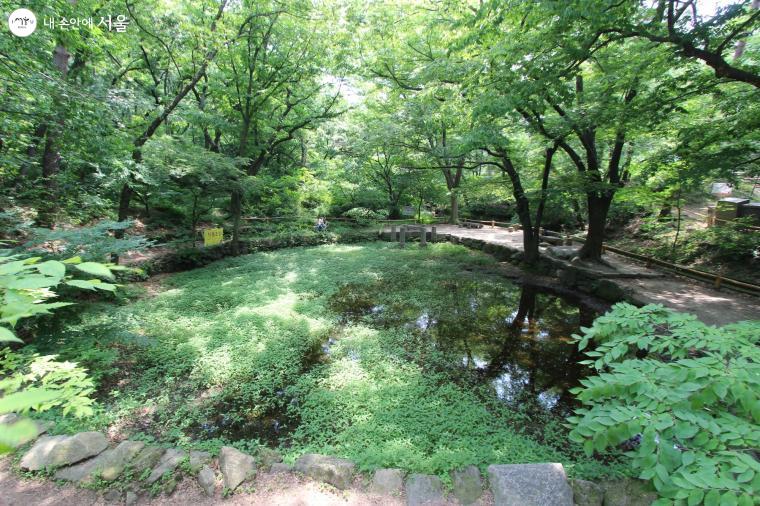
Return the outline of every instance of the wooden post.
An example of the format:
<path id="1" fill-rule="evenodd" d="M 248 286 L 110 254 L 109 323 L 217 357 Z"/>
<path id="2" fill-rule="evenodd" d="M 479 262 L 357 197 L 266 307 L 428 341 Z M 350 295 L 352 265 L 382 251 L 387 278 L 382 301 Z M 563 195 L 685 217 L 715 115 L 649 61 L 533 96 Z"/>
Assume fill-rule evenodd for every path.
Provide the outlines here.
<path id="1" fill-rule="evenodd" d="M 427 245 L 427 232 L 425 227 L 421 225 L 420 230 L 420 247 L 426 247 Z"/>
<path id="2" fill-rule="evenodd" d="M 435 243 L 436 241 L 437 243 L 437 231 L 436 226 L 432 226 L 431 229 L 431 242 Z"/>
<path id="3" fill-rule="evenodd" d="M 396 240 L 396 228 L 395 224 L 391 224 L 390 227 L 390 241 L 395 242 Z"/>
<path id="4" fill-rule="evenodd" d="M 720 289 L 721 288 L 722 278 L 719 274 L 715 279 L 714 286 L 716 289 Z"/>
<path id="5" fill-rule="evenodd" d="M 403 248 L 405 247 L 406 237 L 406 225 L 401 225 L 400 229 L 399 238 L 399 245 L 402 249 Z"/>
<path id="6" fill-rule="evenodd" d="M 495 228 L 495 220 L 491 220 L 491 227 L 492 229 Z"/>

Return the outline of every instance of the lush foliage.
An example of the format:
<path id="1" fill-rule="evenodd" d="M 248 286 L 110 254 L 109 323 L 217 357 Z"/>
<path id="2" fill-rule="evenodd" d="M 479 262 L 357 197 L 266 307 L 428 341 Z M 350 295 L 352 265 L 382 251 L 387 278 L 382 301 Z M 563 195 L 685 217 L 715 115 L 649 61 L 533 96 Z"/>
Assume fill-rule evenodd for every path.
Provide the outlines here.
<path id="1" fill-rule="evenodd" d="M 572 439 L 583 444 L 588 454 L 627 442 L 631 449 L 628 454 L 642 479 L 652 480 L 662 498 L 657 504 L 755 504 L 760 486 L 760 465 L 752 453 L 760 444 L 760 323 L 748 322 L 717 328 L 704 325 L 693 316 L 675 313 L 655 304 L 638 309 L 628 304 L 618 304 L 611 312 L 599 318 L 577 339 L 582 350 L 595 343 L 586 354 L 598 375 L 583 380 L 576 393 L 585 406 L 569 421 L 573 424 Z"/>
<path id="2" fill-rule="evenodd" d="M 117 285 L 101 281 L 100 277 L 112 279 L 114 266 L 82 261 L 78 256 L 62 261 L 50 260 L 41 262 L 39 257 L 25 258 L 5 252 L 6 256 L 0 256 L 0 315 L 4 325 L 0 326 L 0 343 L 24 343 L 12 330 L 21 319 L 50 314 L 51 310 L 70 305 L 65 302 L 43 302 L 57 297 L 52 289 L 61 285 L 66 285 L 80 289 L 114 291 Z M 94 391 L 92 380 L 88 378 L 85 370 L 73 363 L 56 361 L 56 355 L 39 356 L 33 353 L 17 353 L 4 346 L 0 351 L 0 414 L 15 412 L 44 411 L 61 405 L 64 416 L 71 411 L 78 417 L 92 414 L 90 394 Z M 22 420 L 4 428 L 0 441 L 0 452 L 6 452 L 35 432 L 35 427 L 29 420 Z M 75 279 L 72 274 L 67 273 L 67 266 L 73 266 L 74 270 L 97 278 L 85 279 Z"/>
<path id="3" fill-rule="evenodd" d="M 518 287 L 487 271 L 496 264 L 488 256 L 444 243 L 400 251 L 382 242 L 287 249 L 225 259 L 202 269 L 167 277 L 159 294 L 142 296 L 125 306 L 98 304 L 84 313 L 73 313 L 38 336 L 37 351 L 59 348 L 61 357 L 102 373 L 97 378 L 96 416 L 80 422 L 57 419 L 66 430 L 110 427 L 126 436 L 212 449 L 230 443 L 243 447 L 279 443 L 291 458 L 307 450 L 354 458 L 364 469 L 395 466 L 447 476 L 448 470 L 471 463 L 560 461 L 577 477 L 621 472 L 620 466 L 609 466 L 584 457 L 580 446 L 566 443 L 560 417 L 535 405 L 527 395 L 507 404 L 497 398 L 493 386 L 462 366 L 462 335 L 441 336 L 449 341 L 440 343 L 415 331 L 414 321 L 429 310 L 446 316 L 461 299 L 452 296 L 451 272 L 466 272 L 475 297 L 494 292 L 467 320 L 489 317 L 503 323 L 520 300 Z M 375 322 L 363 319 L 375 305 L 401 312 Z M 491 352 L 497 357 L 502 344 L 496 341 Z M 515 371 L 527 379 L 535 374 Z M 455 311 L 474 310 L 466 304 Z M 329 356 L 319 347 L 327 342 Z"/>

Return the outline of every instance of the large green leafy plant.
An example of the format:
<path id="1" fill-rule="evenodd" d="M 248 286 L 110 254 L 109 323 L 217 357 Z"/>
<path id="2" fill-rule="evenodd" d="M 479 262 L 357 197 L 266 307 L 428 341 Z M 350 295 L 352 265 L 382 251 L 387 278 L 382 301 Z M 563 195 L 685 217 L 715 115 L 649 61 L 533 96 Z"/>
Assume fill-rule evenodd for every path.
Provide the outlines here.
<path id="1" fill-rule="evenodd" d="M 624 443 L 631 449 L 628 453 L 640 478 L 652 481 L 661 498 L 657 504 L 757 504 L 760 487 L 760 465 L 756 452 L 760 445 L 760 321 L 744 322 L 717 328 L 703 324 L 692 315 L 677 313 L 655 304 L 639 308 L 621 302 L 576 338 L 582 351 L 594 342 L 595 348 L 586 352 L 586 363 L 598 371 L 597 375 L 586 378 L 574 392 L 584 405 L 570 420 L 572 440 L 582 443 L 588 454 Z"/>
<path id="2" fill-rule="evenodd" d="M 20 319 L 49 314 L 52 310 L 71 304 L 66 302 L 47 302 L 57 297 L 52 288 L 64 285 L 82 289 L 113 291 L 117 285 L 105 282 L 99 278 L 113 279 L 112 270 L 123 269 L 117 266 L 82 261 L 78 256 L 63 261 L 51 260 L 41 262 L 39 257 L 24 258 L 19 255 L 0 256 L 0 345 L 6 345 L 0 351 L 0 415 L 15 412 L 42 411 L 58 406 L 62 407 L 65 413 L 72 411 L 77 416 L 85 416 L 92 413 L 90 395 L 93 390 L 93 382 L 88 378 L 85 370 L 73 363 L 56 361 L 54 355 L 41 356 L 15 352 L 7 347 L 7 343 L 24 343 L 13 330 Z M 36 432 L 37 428 L 30 420 L 23 420 L 4 426 L 0 438 L 0 453 L 5 452 L 27 439 Z M 86 275 L 91 279 L 76 279 L 67 267 L 76 272 Z"/>

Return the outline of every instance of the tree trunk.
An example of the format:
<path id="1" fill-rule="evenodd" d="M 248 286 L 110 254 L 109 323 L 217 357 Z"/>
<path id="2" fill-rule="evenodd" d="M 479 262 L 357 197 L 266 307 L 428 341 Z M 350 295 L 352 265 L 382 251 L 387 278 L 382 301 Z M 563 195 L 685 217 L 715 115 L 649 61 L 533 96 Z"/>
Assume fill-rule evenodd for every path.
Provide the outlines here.
<path id="1" fill-rule="evenodd" d="M 588 227 L 585 242 L 578 254 L 580 258 L 596 261 L 601 261 L 603 246 L 605 235 L 606 219 L 612 200 L 614 194 L 600 196 L 594 193 L 587 194 L 588 212 Z"/>
<path id="2" fill-rule="evenodd" d="M 31 160 L 35 159 L 37 155 L 37 151 L 39 144 L 46 134 L 48 126 L 47 123 L 42 122 L 35 129 L 32 138 L 32 142 L 27 147 L 27 156 L 28 160 L 23 163 L 20 170 L 18 183 L 21 183 L 29 176 L 32 166 Z"/>
<path id="3" fill-rule="evenodd" d="M 242 193 L 240 189 L 236 189 L 232 191 L 230 201 L 230 211 L 233 221 L 232 244 L 232 253 L 236 256 L 240 254 L 240 229 L 242 209 Z"/>
<path id="4" fill-rule="evenodd" d="M 451 189 L 450 196 L 450 217 L 449 224 L 457 224 L 459 221 L 458 198 L 458 195 L 455 188 Z"/>

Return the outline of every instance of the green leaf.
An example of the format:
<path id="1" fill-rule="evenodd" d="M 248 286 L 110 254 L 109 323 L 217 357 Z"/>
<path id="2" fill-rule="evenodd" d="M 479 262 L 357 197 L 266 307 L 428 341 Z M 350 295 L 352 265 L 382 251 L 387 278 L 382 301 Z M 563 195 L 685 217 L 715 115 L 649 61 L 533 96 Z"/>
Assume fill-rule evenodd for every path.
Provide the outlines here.
<path id="1" fill-rule="evenodd" d="M 93 262 L 85 262 L 74 266 L 81 271 L 97 276 L 112 279 L 114 277 L 111 271 L 107 267 L 102 264 Z"/>
<path id="2" fill-rule="evenodd" d="M 704 506 L 719 506 L 721 498 L 719 490 L 711 490 L 705 495 L 704 502 Z"/>
<path id="3" fill-rule="evenodd" d="M 41 274 L 61 279 L 65 276 L 66 272 L 66 268 L 64 264 L 58 261 L 50 260 L 37 265 L 36 266 L 37 269 Z"/>
<path id="4" fill-rule="evenodd" d="M 690 492 L 688 498 L 687 502 L 688 506 L 695 506 L 701 504 L 705 494 L 703 490 L 695 489 Z"/>
<path id="5" fill-rule="evenodd" d="M 23 341 L 16 336 L 13 332 L 5 327 L 0 326 L 0 342 L 14 342 L 23 343 Z"/>
<path id="6" fill-rule="evenodd" d="M 64 264 L 78 264 L 82 262 L 82 261 L 81 257 L 77 256 L 64 260 L 63 261 Z"/>
<path id="7" fill-rule="evenodd" d="M 8 395 L 0 399 L 0 414 L 23 411 L 43 403 L 52 401 L 61 397 L 63 393 L 55 391 L 47 390 L 39 388 L 29 388 L 29 389 Z"/>
<path id="8" fill-rule="evenodd" d="M 83 289 L 91 290 L 95 290 L 98 284 L 103 283 L 99 280 L 89 280 L 91 281 L 83 280 L 79 280 L 73 279 L 75 280 L 69 280 L 65 282 L 65 284 L 71 286 Z"/>

